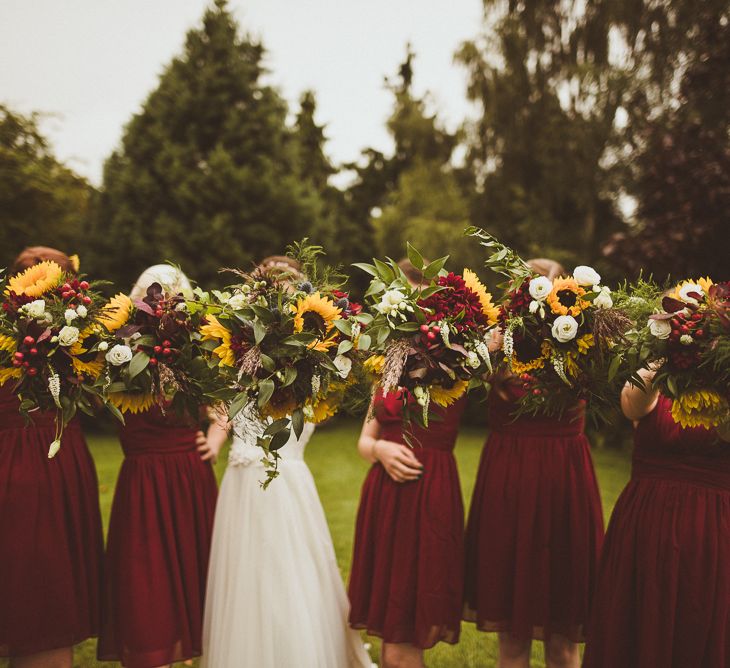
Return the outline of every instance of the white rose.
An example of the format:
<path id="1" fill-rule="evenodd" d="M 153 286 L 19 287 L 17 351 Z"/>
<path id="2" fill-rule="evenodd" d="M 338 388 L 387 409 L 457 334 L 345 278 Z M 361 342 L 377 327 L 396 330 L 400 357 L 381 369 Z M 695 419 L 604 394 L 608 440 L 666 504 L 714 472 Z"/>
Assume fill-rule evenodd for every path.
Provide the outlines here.
<path id="1" fill-rule="evenodd" d="M 45 314 L 45 307 L 46 305 L 44 299 L 39 299 L 31 302 L 22 307 L 22 308 L 29 318 L 37 319 L 43 317 Z"/>
<path id="2" fill-rule="evenodd" d="M 64 317 L 67 324 L 70 324 L 71 322 L 79 317 L 79 315 L 75 310 L 71 309 L 67 309 L 64 314 Z"/>
<path id="3" fill-rule="evenodd" d="M 690 297 L 688 293 L 697 293 L 704 296 L 704 291 L 700 285 L 693 283 L 687 283 L 680 288 L 679 293 L 680 298 L 684 301 L 688 303 L 696 305 L 698 303 L 696 299 L 692 297 Z"/>
<path id="4" fill-rule="evenodd" d="M 405 299 L 404 293 L 398 289 L 392 289 L 387 291 L 382 295 L 380 303 L 376 307 L 379 312 L 383 314 L 388 315 L 398 310 L 399 306 Z"/>
<path id="5" fill-rule="evenodd" d="M 339 374 L 342 379 L 346 379 L 349 375 L 352 367 L 352 360 L 344 355 L 337 355 L 333 361 L 334 366 L 338 369 Z"/>
<path id="6" fill-rule="evenodd" d="M 58 336 L 58 343 L 62 346 L 70 346 L 77 342 L 79 335 L 79 329 L 73 326 L 66 325 L 59 331 Z"/>
<path id="7" fill-rule="evenodd" d="M 671 332 L 671 325 L 668 319 L 663 320 L 649 319 L 648 324 L 650 332 L 652 335 L 659 339 L 667 339 Z"/>
<path id="8" fill-rule="evenodd" d="M 600 289 L 599 293 L 593 301 L 593 304 L 598 308 L 603 309 L 607 309 L 613 307 L 613 301 L 611 295 L 611 291 L 606 285 Z"/>
<path id="9" fill-rule="evenodd" d="M 103 341 L 98 344 L 98 350 L 102 352 L 108 350 L 109 344 L 105 341 Z"/>
<path id="10" fill-rule="evenodd" d="M 132 360 L 133 355 L 130 347 L 123 344 L 117 344 L 110 349 L 106 354 L 105 359 L 111 364 L 115 366 L 119 366 Z"/>
<path id="11" fill-rule="evenodd" d="M 600 284 L 601 278 L 599 274 L 590 266 L 580 265 L 575 268 L 573 272 L 573 277 L 580 286 L 592 286 Z"/>
<path id="12" fill-rule="evenodd" d="M 233 310 L 238 310 L 244 307 L 247 303 L 246 297 L 242 293 L 238 292 L 228 299 L 227 303 Z"/>
<path id="13" fill-rule="evenodd" d="M 575 318 L 569 315 L 563 315 L 556 318 L 552 328 L 552 334 L 555 339 L 562 343 L 565 343 L 575 338 L 578 330 L 578 323 Z"/>
<path id="14" fill-rule="evenodd" d="M 552 291 L 553 287 L 552 281 L 549 278 L 542 276 L 531 279 L 529 286 L 529 292 L 532 298 L 538 301 L 544 301 Z"/>
<path id="15" fill-rule="evenodd" d="M 88 311 L 85 305 L 78 305 L 76 309 L 76 313 L 77 313 L 79 317 L 85 318 L 88 314 Z"/>

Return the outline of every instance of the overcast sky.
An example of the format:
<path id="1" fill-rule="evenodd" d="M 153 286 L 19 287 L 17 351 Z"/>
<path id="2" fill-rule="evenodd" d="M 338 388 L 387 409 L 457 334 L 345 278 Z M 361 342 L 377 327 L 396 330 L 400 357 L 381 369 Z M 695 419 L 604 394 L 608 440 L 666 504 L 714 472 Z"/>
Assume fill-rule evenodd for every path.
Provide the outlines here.
<path id="1" fill-rule="evenodd" d="M 395 73 L 410 40 L 416 53 L 414 86 L 417 92 L 432 91 L 434 106 L 452 129 L 470 112 L 465 97 L 466 73 L 453 63 L 453 53 L 461 42 L 478 34 L 482 0 L 231 0 L 230 5 L 243 29 L 262 39 L 268 50 L 267 61 L 273 82 L 294 103 L 305 88 L 315 89 L 319 104 L 318 122 L 327 124 L 328 154 L 337 162 L 354 160 L 365 145 L 386 150 L 391 146 L 383 124 L 392 106 L 392 97 L 383 87 L 383 76 Z M 51 138 L 58 157 L 99 185 L 103 161 L 119 142 L 124 125 L 156 85 L 158 75 L 173 56 L 181 51 L 187 29 L 199 23 L 207 0 L 0 0 L 0 101 L 22 111 L 38 110 L 52 115 L 42 126 Z"/>

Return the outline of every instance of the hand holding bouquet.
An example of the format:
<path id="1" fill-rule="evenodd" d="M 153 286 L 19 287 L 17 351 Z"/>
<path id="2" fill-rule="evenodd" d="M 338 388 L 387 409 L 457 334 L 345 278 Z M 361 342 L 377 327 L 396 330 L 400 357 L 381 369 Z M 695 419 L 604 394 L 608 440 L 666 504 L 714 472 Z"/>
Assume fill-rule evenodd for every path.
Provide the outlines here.
<path id="1" fill-rule="evenodd" d="M 57 410 L 57 434 L 49 449 L 49 459 L 59 450 L 63 429 L 79 410 L 92 414 L 94 401 L 101 395 L 95 385 L 104 367 L 99 325 L 97 321 L 104 299 L 97 290 L 98 283 L 91 283 L 82 277 L 65 273 L 56 262 L 44 261 L 29 268 L 4 282 L 0 320 L 0 383 L 14 382 L 14 391 L 19 395 L 21 412 L 28 416 L 35 410 Z"/>
<path id="2" fill-rule="evenodd" d="M 408 244 L 409 261 L 424 275 L 422 285 L 411 285 L 397 263 L 391 260 L 355 265 L 373 276 L 366 295 L 372 320 L 365 334 L 372 355 L 365 363 L 376 375 L 378 384 L 384 393 L 402 389 L 404 419 L 427 427 L 431 402 L 445 408 L 465 394 L 471 381 L 492 367 L 487 345 L 489 331 L 496 323 L 498 311 L 493 304 L 490 295 L 474 273 L 467 269 L 462 276 L 443 270 L 448 257 L 443 257 L 426 265 L 420 254 Z M 411 414 L 409 410 L 409 396 L 414 398 L 422 409 Z"/>

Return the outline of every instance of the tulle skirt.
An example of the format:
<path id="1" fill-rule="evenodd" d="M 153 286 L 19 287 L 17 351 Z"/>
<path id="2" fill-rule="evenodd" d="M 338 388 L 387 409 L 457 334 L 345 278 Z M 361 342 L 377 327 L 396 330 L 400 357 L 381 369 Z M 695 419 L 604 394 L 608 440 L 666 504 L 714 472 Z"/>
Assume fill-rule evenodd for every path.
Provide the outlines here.
<path id="1" fill-rule="evenodd" d="M 325 517 L 310 471 L 302 460 L 283 460 L 280 464 L 280 476 L 264 491 L 259 483 L 266 476 L 260 465 L 229 466 L 222 482 L 216 516 L 209 572 L 203 638 L 203 666 L 210 668 L 239 668 L 243 666 L 262 668 L 369 668 L 371 664 L 359 635 L 347 627 L 348 604 Z"/>
<path id="2" fill-rule="evenodd" d="M 97 634 L 103 543 L 96 472 L 78 423 L 74 421 L 66 428 L 59 453 L 51 461 L 47 457 L 49 445 L 56 435 L 52 417 L 39 417 L 36 425 L 26 426 L 16 410 L 0 415 L 0 581 L 0 656 L 20 656 L 71 646 Z"/>
<path id="3" fill-rule="evenodd" d="M 635 478 L 627 486 L 616 505 L 606 536 L 584 664 L 588 668 L 722 668 L 730 666 L 730 486 L 723 489 L 673 480 Z"/>
<path id="4" fill-rule="evenodd" d="M 209 463 L 202 462 L 195 450 L 181 453 L 132 455 L 126 457 L 119 475 L 111 514 L 107 548 L 102 626 L 98 649 L 99 660 L 119 660 L 128 668 L 148 668 L 188 659 L 201 654 L 201 635 L 208 561 L 217 490 L 215 478 Z"/>

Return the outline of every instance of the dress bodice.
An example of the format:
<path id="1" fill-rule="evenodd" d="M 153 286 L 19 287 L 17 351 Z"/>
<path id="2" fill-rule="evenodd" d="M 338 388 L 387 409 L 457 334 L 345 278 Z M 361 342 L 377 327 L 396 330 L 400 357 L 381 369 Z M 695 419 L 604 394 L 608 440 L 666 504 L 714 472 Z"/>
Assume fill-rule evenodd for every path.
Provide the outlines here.
<path id="1" fill-rule="evenodd" d="M 0 430 L 11 429 L 21 429 L 28 428 L 56 430 L 56 421 L 57 415 L 56 411 L 48 411 L 34 410 L 29 413 L 30 422 L 19 412 L 20 402 L 17 395 L 12 389 L 14 384 L 11 380 L 0 386 Z M 79 419 L 74 417 L 65 429 L 80 429 Z"/>
<path id="2" fill-rule="evenodd" d="M 171 409 L 163 413 L 161 408 L 156 405 L 148 410 L 138 413 L 128 413 L 124 415 L 125 423 L 120 426 L 119 434 L 120 440 L 125 456 L 169 454 L 196 451 L 196 434 L 200 427 L 192 418 L 179 416 Z"/>
<path id="3" fill-rule="evenodd" d="M 719 439 L 715 430 L 701 427 L 685 428 L 675 422 L 671 414 L 672 400 L 660 395 L 656 407 L 651 412 L 639 421 L 634 434 L 633 472 L 634 477 L 648 477 L 678 479 L 730 489 L 730 445 Z"/>
<path id="4" fill-rule="evenodd" d="M 460 420 L 466 406 L 466 398 L 462 397 L 447 408 L 442 408 L 432 404 L 430 410 L 431 415 L 428 427 L 424 429 L 416 424 L 410 426 L 413 443 L 419 447 L 450 452 L 454 449 L 458 432 Z M 406 443 L 403 432 L 404 428 L 402 417 L 402 409 L 403 405 L 401 392 L 393 392 L 385 395 L 379 390 L 374 398 L 374 414 L 381 428 L 381 438 L 398 443 Z M 422 410 L 413 398 L 409 398 L 413 412 Z"/>
<path id="5" fill-rule="evenodd" d="M 261 463 L 264 453 L 262 449 L 257 445 L 257 441 L 270 421 L 262 418 L 253 404 L 248 404 L 233 418 L 233 439 L 229 455 L 229 465 L 248 466 Z M 301 435 L 298 439 L 292 431 L 289 440 L 278 452 L 283 460 L 302 461 L 306 446 L 314 430 L 314 425 L 306 422 Z"/>

